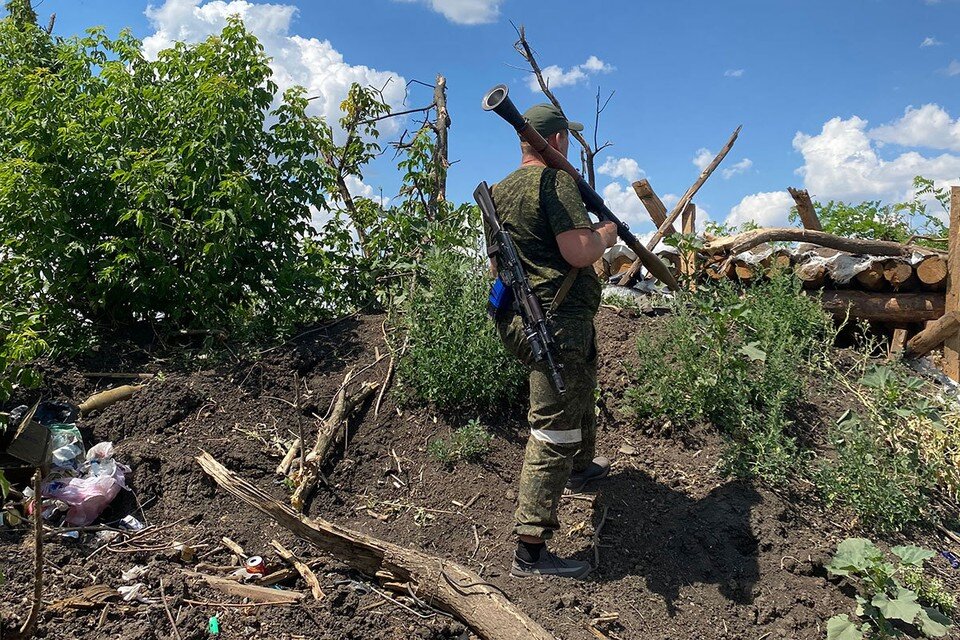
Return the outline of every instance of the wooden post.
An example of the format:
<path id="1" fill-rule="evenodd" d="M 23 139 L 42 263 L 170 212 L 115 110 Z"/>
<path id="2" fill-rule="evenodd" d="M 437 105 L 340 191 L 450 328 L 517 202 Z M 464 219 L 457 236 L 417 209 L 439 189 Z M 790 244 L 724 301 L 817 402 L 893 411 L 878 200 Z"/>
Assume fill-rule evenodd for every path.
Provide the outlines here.
<path id="1" fill-rule="evenodd" d="M 647 179 L 643 179 L 632 183 L 632 187 L 646 209 L 657 229 L 666 221 L 667 213 L 666 206 L 652 189 L 652 187 Z M 676 230 L 672 224 L 665 231 L 665 237 L 675 234 Z"/>
<path id="2" fill-rule="evenodd" d="M 796 189 L 789 186 L 788 191 L 795 201 L 797 206 L 798 213 L 804 228 L 817 231 L 822 231 L 822 226 L 817 216 L 811 199 L 806 189 Z"/>
<path id="3" fill-rule="evenodd" d="M 960 310 L 960 187 L 951 187 L 951 203 L 949 237 L 948 268 L 945 313 L 950 313 Z M 953 381 L 960 381 L 960 334 L 955 333 L 944 341 L 944 371 Z"/>
<path id="4" fill-rule="evenodd" d="M 681 227 L 683 235 L 692 235 L 696 233 L 695 227 L 696 225 L 696 205 L 690 202 L 682 214 L 682 220 Z M 696 272 L 696 251 L 692 249 L 683 253 L 681 267 L 684 274 L 688 276 L 693 276 Z"/>
<path id="5" fill-rule="evenodd" d="M 899 353 L 903 352 L 906 346 L 908 338 L 908 329 L 905 327 L 895 327 L 889 345 L 887 360 L 891 360 Z"/>

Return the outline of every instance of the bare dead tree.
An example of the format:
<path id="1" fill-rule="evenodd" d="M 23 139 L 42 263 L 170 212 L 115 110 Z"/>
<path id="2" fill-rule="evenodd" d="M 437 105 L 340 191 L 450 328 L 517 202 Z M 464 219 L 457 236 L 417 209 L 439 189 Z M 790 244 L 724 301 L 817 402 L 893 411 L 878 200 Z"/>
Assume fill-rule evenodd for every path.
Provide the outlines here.
<path id="1" fill-rule="evenodd" d="M 597 136 L 600 115 L 607 105 L 615 92 L 610 93 L 601 105 L 601 97 L 600 90 L 598 86 L 594 124 L 594 139 L 592 147 L 581 132 L 571 131 L 571 135 L 577 140 L 581 147 L 581 159 L 582 171 L 591 187 L 595 189 L 595 158 L 598 153 L 613 143 L 607 141 L 602 145 L 598 145 Z M 525 29 L 523 25 L 518 26 L 513 25 L 519 37 L 514 46 L 518 53 L 526 60 L 537 80 L 541 90 L 554 106 L 566 117 L 562 107 L 559 101 L 549 87 L 549 83 L 545 78 L 531 46 L 525 35 Z"/>
<path id="2" fill-rule="evenodd" d="M 446 176 L 449 168 L 448 151 L 448 131 L 451 124 L 451 119 L 447 108 L 446 89 L 446 80 L 443 75 L 437 74 L 436 83 L 434 91 L 434 102 L 437 114 L 432 126 L 436 139 L 434 158 L 434 188 L 431 193 L 432 202 L 434 203 L 445 200 L 446 186 Z"/>

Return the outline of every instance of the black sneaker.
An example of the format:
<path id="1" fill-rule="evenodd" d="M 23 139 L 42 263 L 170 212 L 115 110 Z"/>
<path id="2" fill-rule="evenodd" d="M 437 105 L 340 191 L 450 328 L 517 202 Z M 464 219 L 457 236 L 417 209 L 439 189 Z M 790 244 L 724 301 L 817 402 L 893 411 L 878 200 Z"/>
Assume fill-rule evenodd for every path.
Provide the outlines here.
<path id="1" fill-rule="evenodd" d="M 596 457 L 583 471 L 572 473 L 567 482 L 565 488 L 564 493 L 569 494 L 582 492 L 587 483 L 604 478 L 609 474 L 611 463 L 606 457 Z"/>
<path id="2" fill-rule="evenodd" d="M 515 555 L 510 574 L 515 577 L 521 578 L 550 575 L 577 579 L 586 576 L 591 570 L 591 563 L 560 558 L 545 548 L 541 551 L 539 559 L 535 562 L 529 563 L 522 560 Z"/>

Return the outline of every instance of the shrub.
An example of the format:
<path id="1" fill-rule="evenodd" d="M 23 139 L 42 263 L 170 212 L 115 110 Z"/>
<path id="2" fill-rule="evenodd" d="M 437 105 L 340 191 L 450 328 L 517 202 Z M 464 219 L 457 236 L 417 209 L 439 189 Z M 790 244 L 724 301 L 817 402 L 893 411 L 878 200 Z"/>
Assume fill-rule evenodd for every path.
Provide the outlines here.
<path id="1" fill-rule="evenodd" d="M 871 541 L 861 538 L 849 538 L 838 544 L 837 552 L 826 568 L 831 575 L 847 577 L 858 589 L 856 614 L 863 622 L 859 627 L 846 615 L 835 616 L 827 622 L 827 640 L 861 640 L 866 637 L 875 638 L 897 637 L 903 635 L 899 627 L 903 624 L 914 625 L 924 637 L 936 638 L 945 636 L 953 625 L 951 620 L 940 610 L 933 606 L 923 606 L 916 591 L 900 583 L 904 575 L 914 575 L 918 569 L 922 574 L 923 561 L 935 555 L 932 551 L 913 546 L 901 546 L 890 549 L 897 560 L 892 563 Z"/>
<path id="2" fill-rule="evenodd" d="M 729 282 L 703 286 L 694 293 L 680 294 L 673 305 L 673 311 L 658 333 L 637 340 L 640 363 L 627 397 L 634 414 L 641 419 L 668 417 L 677 425 L 706 419 L 729 437 L 728 464 L 733 472 L 748 476 L 757 475 L 770 480 L 782 478 L 796 464 L 801 451 L 789 431 L 793 413 L 805 390 L 805 371 L 809 370 L 832 341 L 832 325 L 815 300 L 801 295 L 799 283 L 787 275 L 778 275 L 769 281 L 741 292 Z"/>
<path id="3" fill-rule="evenodd" d="M 398 376 L 408 397 L 430 402 L 441 409 L 462 411 L 468 409 L 486 412 L 495 412 L 513 403 L 519 396 L 525 376 L 522 368 L 505 350 L 493 325 L 486 315 L 486 304 L 490 281 L 485 267 L 477 258 L 450 250 L 437 250 L 428 255 L 421 266 L 424 276 L 406 302 L 401 323 L 409 339 L 409 350 L 398 366 Z"/>
<path id="4" fill-rule="evenodd" d="M 428 453 L 435 461 L 451 466 L 459 461 L 478 462 L 483 460 L 489 452 L 493 436 L 480 424 L 479 420 L 474 419 L 464 426 L 454 431 L 452 435 L 446 439 L 440 438 L 432 440 L 428 445 Z"/>
<path id="5" fill-rule="evenodd" d="M 72 344 L 94 325 L 118 326 L 140 321 L 179 326 L 234 329 L 255 322 L 272 333 L 330 311 L 340 300 L 318 294 L 340 274 L 338 255 L 325 252 L 310 223 L 313 209 L 328 206 L 324 194 L 334 190 L 332 172 L 319 160 L 332 146 L 330 129 L 322 120 L 306 116 L 307 100 L 301 88 L 289 91 L 279 100 L 263 48 L 237 18 L 231 18 L 221 34 L 194 45 L 177 44 L 151 61 L 142 57 L 141 43 L 125 31 L 114 41 L 96 28 L 80 39 L 56 40 L 32 24 L 15 25 L 10 18 L 0 21 L 0 233 L 0 288 L 18 310 L 38 311 L 47 335 Z"/>

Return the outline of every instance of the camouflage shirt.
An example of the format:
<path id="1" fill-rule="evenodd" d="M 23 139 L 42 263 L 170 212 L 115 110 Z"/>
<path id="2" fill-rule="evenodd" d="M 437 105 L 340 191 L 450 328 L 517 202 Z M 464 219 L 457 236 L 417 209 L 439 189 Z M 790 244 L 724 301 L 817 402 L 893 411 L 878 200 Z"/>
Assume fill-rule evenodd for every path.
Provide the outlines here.
<path id="1" fill-rule="evenodd" d="M 493 187 L 493 195 L 497 213 L 503 227 L 512 237 L 529 280 L 545 311 L 549 311 L 550 306 L 571 267 L 561 255 L 555 236 L 573 229 L 591 229 L 592 225 L 574 180 L 564 172 L 539 166 L 526 166 L 516 170 Z M 579 269 L 575 282 L 553 315 L 560 317 L 591 320 L 599 309 L 601 286 L 593 266 Z"/>

